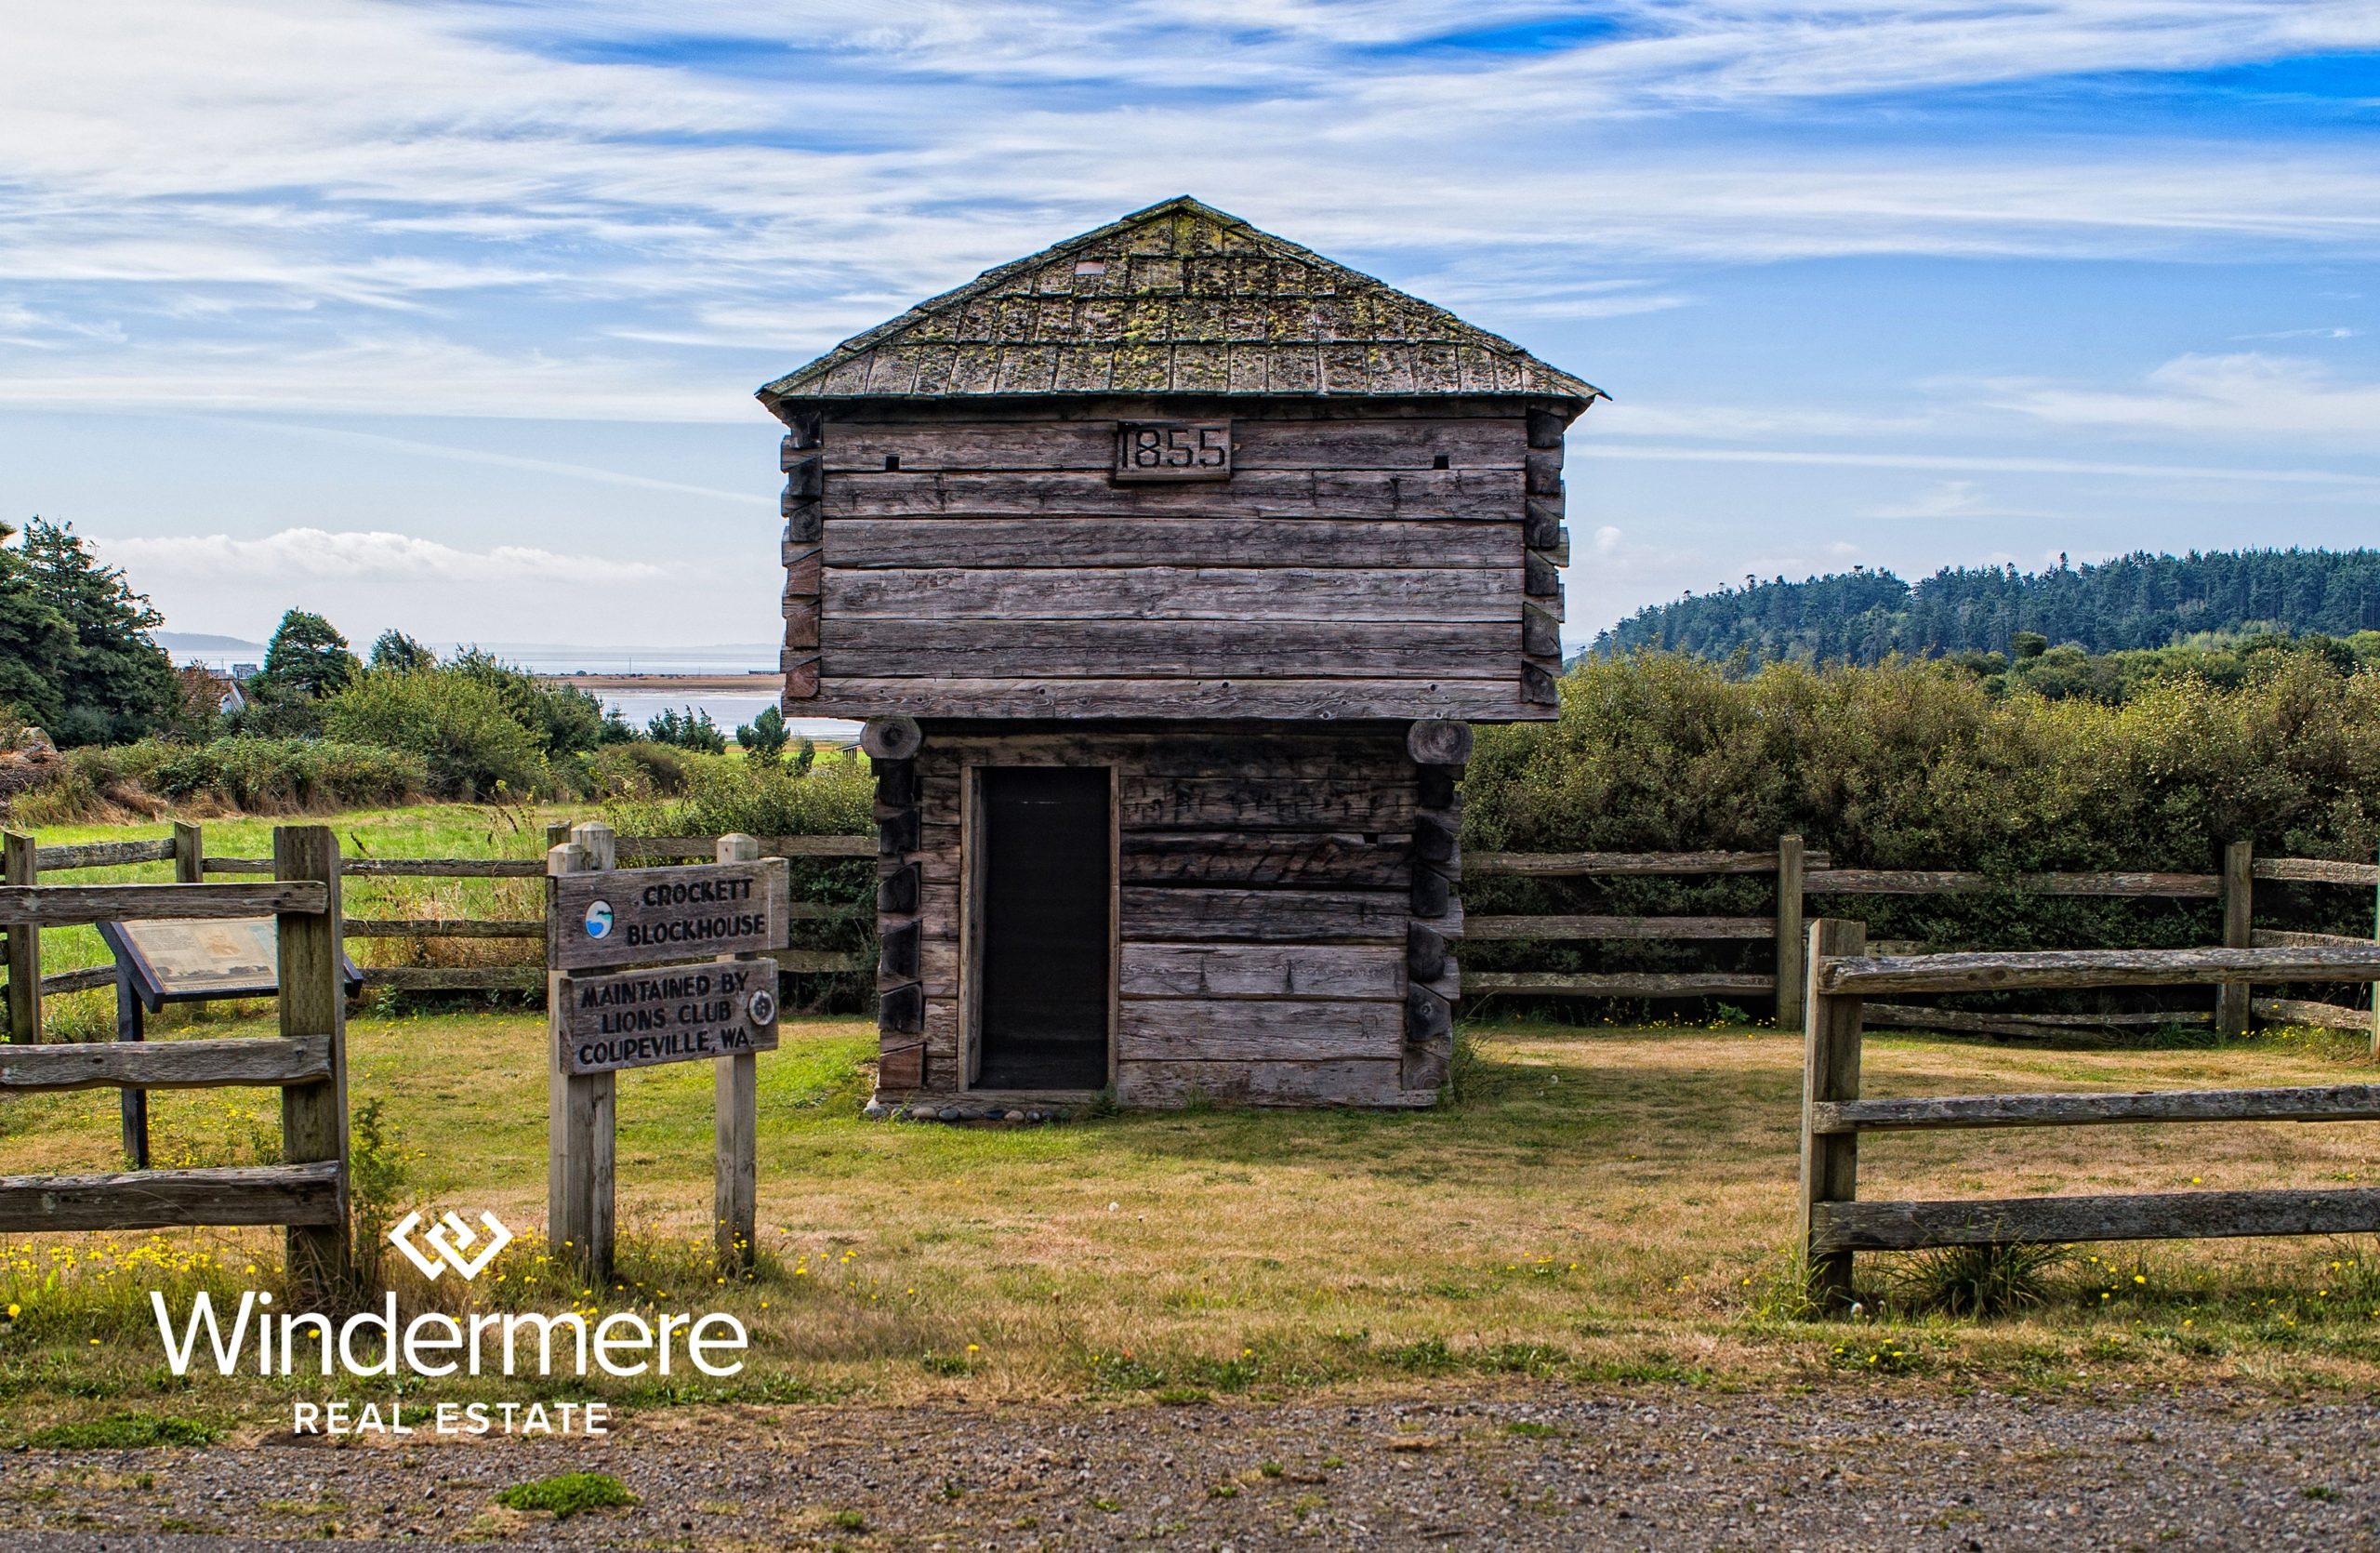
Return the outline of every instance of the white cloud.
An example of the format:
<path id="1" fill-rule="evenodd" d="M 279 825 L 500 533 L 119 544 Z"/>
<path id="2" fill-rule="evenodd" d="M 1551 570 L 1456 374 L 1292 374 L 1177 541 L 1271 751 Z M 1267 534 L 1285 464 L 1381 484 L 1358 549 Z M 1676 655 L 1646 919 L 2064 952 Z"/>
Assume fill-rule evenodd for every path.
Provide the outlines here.
<path id="1" fill-rule="evenodd" d="M 2172 481 L 2214 481 L 2380 488 L 2380 476 L 2328 469 L 2139 462 L 2028 456 L 1946 454 L 1918 452 L 1705 447 L 1619 443 L 1600 444 L 1587 438 L 1570 450 L 1573 458 L 1695 463 L 1739 463 L 2096 476 Z"/>
<path id="2" fill-rule="evenodd" d="M 1908 497 L 1867 509 L 1861 515 L 1874 518 L 1939 521 L 1993 518 L 2046 518 L 2057 514 L 2007 504 L 1990 498 L 1977 482 L 1964 480 L 1939 481 Z"/>
<path id="3" fill-rule="evenodd" d="M 113 538 L 105 545 L 110 558 L 139 570 L 168 573 L 180 582 L 237 578 L 246 584 L 424 582 L 513 585 L 528 582 L 598 582 L 609 585 L 666 577 L 680 569 L 668 564 L 562 553 L 525 546 L 499 545 L 478 552 L 401 533 L 290 528 L 256 539 L 223 535 Z"/>
<path id="4" fill-rule="evenodd" d="M 2054 424 L 2291 444 L 2347 444 L 2368 448 L 2380 434 L 2380 383 L 2344 380 L 2320 363 L 2255 352 L 2218 355 L 2185 354 L 2149 372 L 2136 390 L 2101 390 L 2050 384 L 2002 384 L 1996 401 L 1999 406 Z"/>

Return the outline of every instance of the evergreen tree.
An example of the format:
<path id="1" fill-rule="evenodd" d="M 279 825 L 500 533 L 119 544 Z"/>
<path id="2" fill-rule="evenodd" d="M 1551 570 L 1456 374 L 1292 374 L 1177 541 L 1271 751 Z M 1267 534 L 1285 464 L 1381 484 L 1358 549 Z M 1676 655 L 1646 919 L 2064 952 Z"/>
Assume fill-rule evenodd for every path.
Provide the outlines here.
<path id="1" fill-rule="evenodd" d="M 248 707 L 234 719 L 237 731 L 271 737 L 312 737 L 322 732 L 324 701 L 353 685 L 364 670 L 344 636 L 321 615 L 295 608 L 286 612 L 269 643 L 262 669 L 248 684 Z"/>
<path id="2" fill-rule="evenodd" d="M 369 666 L 373 669 L 406 671 L 437 667 L 436 653 L 401 630 L 391 628 L 383 631 L 374 642 Z"/>
<path id="3" fill-rule="evenodd" d="M 121 569 L 102 565 L 69 524 L 54 524 L 36 518 L 26 526 L 21 560 L 34 594 L 68 623 L 74 640 L 57 670 L 58 712 L 48 731 L 60 745 L 126 742 L 172 724 L 179 710 L 180 689 L 170 657 L 149 634 L 164 621 L 146 596 L 132 592 Z"/>
<path id="4" fill-rule="evenodd" d="M 271 698 L 318 700 L 333 696 L 353 684 L 363 668 L 345 637 L 321 615 L 294 608 L 285 613 L 271 640 L 257 684 Z"/>
<path id="5" fill-rule="evenodd" d="M 774 764 L 781 759 L 788 741 L 788 732 L 781 712 L 775 705 L 769 705 L 750 723 L 739 725 L 735 730 L 735 741 L 747 756 L 764 764 Z"/>
<path id="6" fill-rule="evenodd" d="M 39 593 L 23 556 L 16 550 L 0 546 L 0 706 L 20 721 L 49 727 L 62 709 L 59 689 L 61 669 L 76 644 L 73 626 Z M 15 528 L 0 523 L 0 542 L 15 535 Z"/>

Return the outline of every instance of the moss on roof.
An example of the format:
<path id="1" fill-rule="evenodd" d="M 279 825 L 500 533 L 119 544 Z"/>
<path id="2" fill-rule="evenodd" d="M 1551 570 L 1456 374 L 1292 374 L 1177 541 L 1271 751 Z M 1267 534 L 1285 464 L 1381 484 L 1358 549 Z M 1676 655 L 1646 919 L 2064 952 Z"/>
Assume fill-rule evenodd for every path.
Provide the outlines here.
<path id="1" fill-rule="evenodd" d="M 1601 391 L 1443 310 L 1183 195 L 994 270 L 845 342 L 758 392 L 765 403 L 876 397 L 932 398 L 1078 393 L 1416 396 L 1489 394 L 1593 400 Z"/>

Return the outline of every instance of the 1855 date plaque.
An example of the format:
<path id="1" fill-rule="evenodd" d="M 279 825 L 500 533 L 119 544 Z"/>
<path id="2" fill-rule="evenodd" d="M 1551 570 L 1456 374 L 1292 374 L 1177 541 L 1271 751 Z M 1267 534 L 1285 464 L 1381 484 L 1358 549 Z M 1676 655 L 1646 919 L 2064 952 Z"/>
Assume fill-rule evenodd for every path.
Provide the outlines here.
<path id="1" fill-rule="evenodd" d="M 1128 421 L 1117 424 L 1116 481 L 1217 481 L 1229 479 L 1232 472 L 1231 423 L 1227 420 L 1195 421 Z"/>

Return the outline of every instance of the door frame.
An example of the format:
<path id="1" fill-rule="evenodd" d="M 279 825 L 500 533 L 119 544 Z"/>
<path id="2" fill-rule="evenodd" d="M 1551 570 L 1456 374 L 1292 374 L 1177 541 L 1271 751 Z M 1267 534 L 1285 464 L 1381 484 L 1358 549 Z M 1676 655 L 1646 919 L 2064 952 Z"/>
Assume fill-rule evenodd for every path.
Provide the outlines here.
<path id="1" fill-rule="evenodd" d="M 983 905 L 988 863 L 982 776 L 986 770 L 1035 767 L 1086 770 L 1096 763 L 1020 759 L 967 761 L 961 768 L 958 1015 L 962 1092 L 977 1092 L 981 1081 L 983 961 L 985 928 Z M 1108 849 L 1109 876 L 1107 924 L 1108 975 L 1105 1042 L 1107 1085 L 1114 1085 L 1117 1072 L 1120 996 L 1120 766 L 1113 761 L 1096 763 L 1108 776 Z"/>

